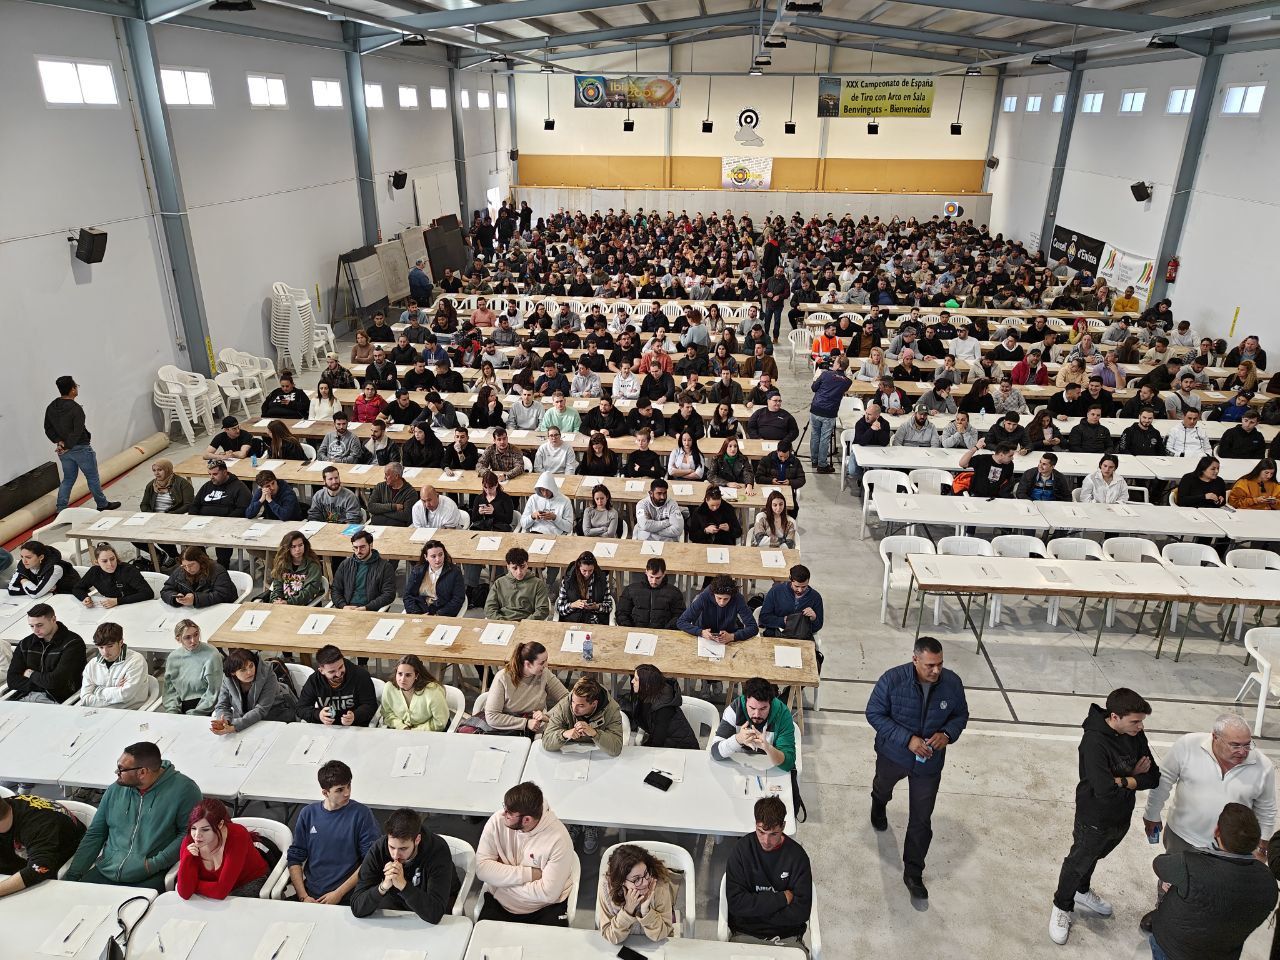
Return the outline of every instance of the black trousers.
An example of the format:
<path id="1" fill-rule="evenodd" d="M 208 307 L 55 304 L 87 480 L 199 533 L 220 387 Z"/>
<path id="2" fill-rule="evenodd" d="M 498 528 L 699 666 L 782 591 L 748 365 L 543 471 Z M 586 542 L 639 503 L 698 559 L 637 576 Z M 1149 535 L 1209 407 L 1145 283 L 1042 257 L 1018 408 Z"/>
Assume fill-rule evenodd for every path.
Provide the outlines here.
<path id="1" fill-rule="evenodd" d="M 1091 888 L 1092 875 L 1098 863 L 1112 852 L 1121 841 L 1129 829 L 1129 822 L 1112 826 L 1101 826 L 1084 821 L 1077 815 L 1074 823 L 1072 847 L 1063 862 L 1054 898 L 1055 907 L 1071 913 L 1074 908 L 1074 894 L 1088 892 Z"/>
<path id="2" fill-rule="evenodd" d="M 568 927 L 567 900 L 548 906 L 529 914 L 513 914 L 504 909 L 489 892 L 485 892 L 479 920 L 489 920 L 553 926 Z"/>
<path id="3" fill-rule="evenodd" d="M 904 874 L 919 879 L 924 871 L 925 861 L 932 838 L 931 818 L 940 784 L 941 773 L 931 776 L 921 776 L 877 754 L 871 796 L 874 807 L 887 807 L 897 783 L 905 777 L 909 782 L 909 817 L 903 852 Z"/>

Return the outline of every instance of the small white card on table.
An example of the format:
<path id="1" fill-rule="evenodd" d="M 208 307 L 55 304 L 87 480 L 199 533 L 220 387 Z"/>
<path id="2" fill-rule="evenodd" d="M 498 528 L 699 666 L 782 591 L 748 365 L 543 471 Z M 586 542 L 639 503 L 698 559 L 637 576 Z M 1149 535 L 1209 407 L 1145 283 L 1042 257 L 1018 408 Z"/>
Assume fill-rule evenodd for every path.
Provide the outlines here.
<path id="1" fill-rule="evenodd" d="M 116 517 L 103 518 L 98 520 L 88 528 L 92 531 L 104 531 L 112 528 L 121 522 L 121 518 Z"/>
<path id="2" fill-rule="evenodd" d="M 323 529 L 325 525 L 323 521 L 308 521 L 299 528 L 302 533 L 309 537 L 313 537 Z"/>
<path id="3" fill-rule="evenodd" d="M 610 559 L 616 556 L 617 545 L 613 543 L 601 542 L 597 542 L 593 547 L 593 551 L 598 559 Z"/>
<path id="4" fill-rule="evenodd" d="M 425 641 L 427 645 L 447 647 L 452 645 L 458 636 L 461 628 L 457 625 L 437 625 Z"/>
<path id="5" fill-rule="evenodd" d="M 502 542 L 502 537 L 480 537 L 476 549 L 480 552 L 495 552 L 499 550 Z"/>
<path id="6" fill-rule="evenodd" d="M 691 496 L 693 492 L 693 488 L 691 484 L 674 484 L 672 488 L 673 492 L 676 496 Z"/>
<path id="7" fill-rule="evenodd" d="M 803 664 L 801 651 L 798 647 L 775 645 L 774 651 L 775 655 L 775 665 L 782 668 L 802 668 Z"/>
<path id="8" fill-rule="evenodd" d="M 77 905 L 69 908 L 39 949 L 39 954 L 56 957 L 74 957 L 85 947 L 89 939 L 107 919 L 110 912 L 106 906 Z"/>
<path id="9" fill-rule="evenodd" d="M 567 630 L 561 648 L 562 652 L 579 653 L 583 653 L 583 644 L 588 632 L 576 630 Z"/>
<path id="10" fill-rule="evenodd" d="M 149 520 L 152 515 L 145 513 L 136 513 L 123 521 L 123 526 L 138 526 L 145 525 Z"/>
<path id="11" fill-rule="evenodd" d="M 584 782 L 588 780 L 591 760 L 588 756 L 578 759 L 563 761 L 557 764 L 554 778 L 558 781 L 575 781 Z"/>
<path id="12" fill-rule="evenodd" d="M 244 612 L 232 629 L 235 631 L 244 632 L 253 632 L 258 630 L 266 620 L 271 611 L 263 610 L 251 610 Z"/>
<path id="13" fill-rule="evenodd" d="M 268 927 L 252 956 L 252 960 L 300 960 L 303 954 L 314 927 L 313 923 L 297 923 L 275 922 Z"/>
<path id="14" fill-rule="evenodd" d="M 415 528 L 410 538 L 411 542 L 425 543 L 434 537 L 438 529 L 434 527 Z"/>
<path id="15" fill-rule="evenodd" d="M 765 550 L 760 552 L 761 562 L 763 567 L 768 568 L 780 569 L 785 567 L 785 555 L 780 551 L 769 551 Z"/>
<path id="16" fill-rule="evenodd" d="M 419 777 L 425 774 L 428 749 L 426 745 L 398 747 L 393 763 L 391 774 L 392 778 L 407 777 Z"/>
<path id="17" fill-rule="evenodd" d="M 403 623 L 402 620 L 391 618 L 380 618 L 367 635 L 366 640 L 390 641 L 395 637 Z"/>
<path id="18" fill-rule="evenodd" d="M 626 640 L 625 652 L 632 655 L 651 656 L 655 654 L 658 637 L 654 634 L 629 632 Z"/>
<path id="19" fill-rule="evenodd" d="M 707 562 L 711 564 L 728 564 L 730 560 L 728 549 L 723 547 L 712 547 L 707 549 Z"/>
<path id="20" fill-rule="evenodd" d="M 311 614 L 306 619 L 298 630 L 298 635 L 322 635 L 334 620 L 336 615 L 326 614 Z"/>
<path id="21" fill-rule="evenodd" d="M 507 756 L 507 752 L 498 748 L 490 748 L 474 754 L 467 777 L 468 781 L 480 783 L 495 782 L 500 778 L 501 772 Z"/>
<path id="22" fill-rule="evenodd" d="M 647 540 L 642 542 L 641 551 L 642 555 L 651 556 L 660 556 L 663 552 L 664 542 L 655 540 Z"/>
<path id="23" fill-rule="evenodd" d="M 185 523 L 181 529 L 184 530 L 197 530 L 205 528 L 212 522 L 212 518 L 208 517 L 195 517 Z"/>
<path id="24" fill-rule="evenodd" d="M 506 646 L 510 643 L 515 628 L 515 624 L 488 623 L 482 632 L 479 639 L 480 643 L 488 645 L 499 645 Z"/>
<path id="25" fill-rule="evenodd" d="M 206 925 L 205 921 L 176 919 L 167 920 L 155 937 L 147 946 L 141 956 L 141 960 L 184 960 L 190 954 Z"/>
<path id="26" fill-rule="evenodd" d="M 624 492 L 631 493 L 643 492 L 645 488 L 645 484 L 643 480 L 632 480 L 630 479 L 625 481 L 624 488 Z"/>
<path id="27" fill-rule="evenodd" d="M 719 661 L 724 658 L 725 646 L 703 637 L 698 637 L 698 657 Z"/>
<path id="28" fill-rule="evenodd" d="M 302 738 L 295 746 L 288 760 L 289 765 L 314 765 L 320 763 L 331 742 L 331 737 L 306 736 Z"/>
<path id="29" fill-rule="evenodd" d="M 530 555 L 548 555 L 554 549 L 555 541 L 548 539 L 536 539 L 530 544 L 529 551 Z"/>

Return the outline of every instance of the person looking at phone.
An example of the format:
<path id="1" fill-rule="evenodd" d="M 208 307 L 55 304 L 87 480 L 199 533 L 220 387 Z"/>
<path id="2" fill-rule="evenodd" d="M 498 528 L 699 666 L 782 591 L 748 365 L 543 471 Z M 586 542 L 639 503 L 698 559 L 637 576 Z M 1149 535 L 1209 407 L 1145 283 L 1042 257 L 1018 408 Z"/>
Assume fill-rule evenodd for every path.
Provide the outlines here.
<path id="1" fill-rule="evenodd" d="M 753 677 L 743 685 L 743 695 L 736 698 L 725 708 L 719 725 L 713 735 L 710 748 L 711 756 L 716 760 L 738 759 L 753 766 L 749 758 L 753 755 L 766 757 L 770 765 L 788 773 L 795 769 L 796 754 L 794 722 L 789 708 L 779 699 L 776 686 L 763 678 Z"/>
<path id="2" fill-rule="evenodd" d="M 298 719 L 304 722 L 348 726 L 369 726 L 379 706 L 370 675 L 365 669 L 345 658 L 339 648 L 331 644 L 320 647 L 315 656 L 316 670 L 304 685 L 298 701 L 297 710 Z"/>

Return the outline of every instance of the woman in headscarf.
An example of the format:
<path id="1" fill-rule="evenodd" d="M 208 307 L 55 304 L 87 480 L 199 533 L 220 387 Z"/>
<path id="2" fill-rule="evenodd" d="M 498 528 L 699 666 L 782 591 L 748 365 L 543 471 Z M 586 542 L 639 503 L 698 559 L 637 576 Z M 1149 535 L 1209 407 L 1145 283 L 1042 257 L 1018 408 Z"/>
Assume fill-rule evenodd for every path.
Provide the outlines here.
<path id="1" fill-rule="evenodd" d="M 172 462 L 161 457 L 151 463 L 153 478 L 145 487 L 139 508 L 140 512 L 184 514 L 194 500 L 194 490 L 190 480 L 175 474 Z M 179 549 L 176 544 L 156 544 L 162 568 L 170 570 L 177 561 Z M 135 561 L 136 565 L 145 569 L 150 569 L 148 544 L 134 543 L 138 558 L 144 562 Z"/>
<path id="2" fill-rule="evenodd" d="M 529 532 L 555 536 L 565 536 L 571 534 L 573 528 L 574 512 L 571 504 L 561 491 L 550 470 L 542 473 L 536 483 L 533 495 L 528 498 L 521 516 L 519 532 Z"/>

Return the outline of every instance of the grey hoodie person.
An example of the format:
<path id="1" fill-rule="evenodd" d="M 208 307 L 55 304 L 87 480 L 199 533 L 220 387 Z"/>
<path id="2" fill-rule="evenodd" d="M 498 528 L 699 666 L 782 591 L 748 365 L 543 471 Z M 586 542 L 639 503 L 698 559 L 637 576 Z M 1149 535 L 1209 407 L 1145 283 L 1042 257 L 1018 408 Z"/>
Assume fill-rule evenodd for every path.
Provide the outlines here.
<path id="1" fill-rule="evenodd" d="M 363 511 L 357 496 L 349 489 L 342 487 L 335 494 L 322 486 L 313 496 L 308 513 L 308 520 L 315 521 L 349 523 L 360 523 L 363 519 Z"/>
<path id="2" fill-rule="evenodd" d="M 296 719 L 296 697 L 292 690 L 284 688 L 269 665 L 259 662 L 256 674 L 247 691 L 242 689 L 239 681 L 233 676 L 224 676 L 213 710 L 213 716 L 227 720 L 238 733 L 260 721 L 265 720 L 283 722 L 291 722 Z"/>

